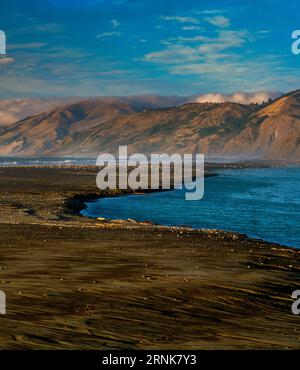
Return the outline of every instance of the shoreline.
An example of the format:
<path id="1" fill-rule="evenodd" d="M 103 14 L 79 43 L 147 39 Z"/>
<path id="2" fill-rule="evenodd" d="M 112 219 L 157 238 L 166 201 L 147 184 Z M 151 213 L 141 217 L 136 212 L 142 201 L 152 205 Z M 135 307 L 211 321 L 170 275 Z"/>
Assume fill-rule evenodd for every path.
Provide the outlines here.
<path id="1" fill-rule="evenodd" d="M 112 218 L 107 218 L 100 215 L 96 217 L 94 216 L 88 216 L 81 213 L 86 207 L 86 202 L 96 202 L 97 200 L 106 198 L 106 199 L 136 195 L 140 195 L 140 196 L 148 194 L 152 192 L 136 193 L 132 193 L 124 194 L 123 193 L 119 194 L 102 196 L 97 195 L 91 196 L 75 196 L 76 199 L 71 199 L 67 209 L 73 211 L 81 217 L 90 219 L 94 221 L 101 221 L 108 224 L 118 222 L 119 224 L 124 223 L 124 225 L 129 223 L 137 225 L 142 227 L 146 225 L 173 230 L 181 230 L 192 231 L 202 233 L 209 233 L 217 235 L 223 234 L 224 235 L 231 236 L 237 239 L 246 239 L 250 241 L 260 242 L 263 244 L 268 244 L 273 247 L 274 246 L 300 251 L 299 248 L 282 244 L 272 241 L 267 240 L 262 238 L 256 238 L 244 233 L 236 231 L 225 230 L 216 228 L 206 228 L 192 227 L 188 225 L 167 225 L 156 223 L 150 220 L 141 221 L 131 218 L 122 219 Z"/>
<path id="2" fill-rule="evenodd" d="M 60 205 L 62 213 L 70 214 L 76 216 L 85 221 L 89 220 L 95 222 L 101 219 L 103 224 L 104 229 L 106 225 L 109 229 L 109 224 L 113 224 L 117 223 L 120 227 L 129 227 L 134 225 L 140 227 L 150 226 L 170 230 L 183 230 L 192 231 L 200 233 L 209 233 L 217 235 L 223 235 L 236 238 L 241 238 L 246 240 L 283 248 L 290 249 L 300 252 L 299 248 L 293 246 L 289 246 L 259 238 L 252 237 L 244 233 L 233 231 L 214 228 L 210 229 L 202 228 L 193 228 L 186 225 L 178 226 L 171 226 L 158 224 L 151 221 L 140 221 L 129 218 L 127 219 L 109 219 L 102 217 L 91 217 L 80 214 L 86 207 L 86 202 L 93 202 L 103 198 L 121 197 L 131 195 L 146 195 L 155 192 L 172 191 L 175 189 L 170 189 L 164 190 L 160 189 L 154 190 L 150 189 L 138 191 L 128 190 L 107 190 L 101 191 L 95 187 L 96 192 L 76 192 L 63 198 Z M 228 163 L 210 163 L 205 165 L 210 168 L 205 174 L 205 178 L 218 176 L 220 174 L 208 171 L 216 170 L 258 168 L 273 168 L 270 161 L 250 161 L 252 162 Z M 18 169 L 26 169 L 30 171 L 31 169 L 40 170 L 47 170 L 77 171 L 81 172 L 90 171 L 95 174 L 98 171 L 98 167 L 93 165 L 75 165 L 49 165 L 5 167 L 5 169 L 11 170 Z M 280 165 L 274 167 L 282 167 L 282 163 Z M 0 173 L 1 175 L 1 166 Z"/>
<path id="3" fill-rule="evenodd" d="M 286 248 L 291 248 L 295 250 L 300 250 L 295 246 L 286 245 L 273 241 L 264 239 L 263 237 L 259 238 L 251 236 L 246 233 L 241 232 L 215 228 L 208 228 L 193 227 L 185 224 L 179 225 L 166 225 L 157 223 L 151 220 L 147 220 L 141 221 L 130 217 L 118 219 L 114 218 L 107 218 L 101 215 L 97 216 L 93 216 L 83 215 L 81 212 L 85 210 L 87 207 L 86 203 L 92 203 L 104 198 L 109 199 L 119 197 L 126 197 L 130 195 L 146 195 L 158 192 L 174 191 L 175 189 L 162 190 L 162 189 L 155 190 L 147 189 L 148 190 L 132 191 L 124 191 L 114 194 L 114 193 L 105 195 L 93 194 L 76 195 L 68 201 L 67 209 L 68 209 L 81 217 L 84 217 L 95 221 L 100 220 L 107 223 L 112 222 L 123 222 L 125 223 L 129 221 L 142 226 L 146 224 L 161 227 L 173 229 L 182 229 L 198 231 L 205 231 L 218 232 L 232 235 L 233 234 L 245 237 L 250 240 L 260 241 L 264 243 L 268 243 L 271 245 L 277 245 Z M 225 163 L 221 165 L 226 168 L 216 168 L 216 170 L 236 169 L 259 168 L 273 168 L 268 166 L 256 166 L 253 163 L 253 167 L 245 165 L 236 168 L 234 164 L 230 163 L 228 168 Z M 205 177 L 213 177 L 220 176 L 220 173 L 206 173 Z"/>
<path id="4" fill-rule="evenodd" d="M 193 230 L 186 228 L 174 228 L 131 222 L 103 222 L 80 216 L 68 205 L 71 199 L 76 198 L 73 207 L 79 206 L 83 198 L 89 195 L 116 196 L 119 192 L 101 192 L 96 189 L 94 169 L 9 168 L 0 170 L 0 287 L 7 295 L 7 315 L 1 317 L 0 345 L 2 349 L 242 349 L 269 349 L 298 348 L 298 334 L 295 330 L 299 317 L 291 315 L 291 292 L 300 287 L 300 250 L 248 238 L 244 235 L 213 230 Z"/>

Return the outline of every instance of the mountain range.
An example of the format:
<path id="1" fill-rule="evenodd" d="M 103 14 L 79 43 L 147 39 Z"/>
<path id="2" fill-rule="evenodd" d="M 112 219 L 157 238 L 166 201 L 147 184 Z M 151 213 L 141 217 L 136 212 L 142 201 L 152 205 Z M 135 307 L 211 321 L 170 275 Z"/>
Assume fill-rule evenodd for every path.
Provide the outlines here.
<path id="1" fill-rule="evenodd" d="M 0 128 L 0 156 L 65 156 L 92 157 L 104 152 L 116 153 L 119 145 L 127 145 L 131 153 L 203 153 L 210 157 L 225 157 L 300 161 L 300 89 L 264 104 L 251 104 L 245 105 L 231 102 L 217 103 L 187 103 L 184 98 L 164 98 L 153 96 L 118 98 L 98 98 L 81 100 L 69 103 L 23 119 L 11 125 Z"/>

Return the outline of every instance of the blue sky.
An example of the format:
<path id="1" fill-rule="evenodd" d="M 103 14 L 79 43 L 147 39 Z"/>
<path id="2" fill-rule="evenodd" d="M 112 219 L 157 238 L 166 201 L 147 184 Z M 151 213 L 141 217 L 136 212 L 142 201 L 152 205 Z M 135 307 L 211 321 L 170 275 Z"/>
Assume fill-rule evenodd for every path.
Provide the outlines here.
<path id="1" fill-rule="evenodd" d="M 251 92 L 263 90 L 287 91 L 300 88 L 300 55 L 296 56 L 291 53 L 291 33 L 300 27 L 300 4 L 295 1 L 272 0 L 258 1 L 217 0 L 213 1 L 192 0 L 47 0 L 39 1 L 3 0 L 0 6 L 0 29 L 6 32 L 8 54 L 0 58 L 0 98 L 63 96 L 128 95 L 150 93 L 168 95 L 190 95 L 216 92 L 229 94 L 239 91 Z"/>

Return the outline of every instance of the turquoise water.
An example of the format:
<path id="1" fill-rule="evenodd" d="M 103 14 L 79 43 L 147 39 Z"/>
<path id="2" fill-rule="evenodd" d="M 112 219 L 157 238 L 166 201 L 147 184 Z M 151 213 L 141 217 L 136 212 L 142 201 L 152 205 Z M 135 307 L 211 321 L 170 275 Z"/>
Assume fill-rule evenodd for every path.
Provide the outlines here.
<path id="1" fill-rule="evenodd" d="M 300 167 L 287 167 L 284 168 L 225 170 L 219 172 L 219 176 L 207 178 L 205 182 L 205 194 L 203 199 L 199 201 L 185 201 L 184 190 L 176 190 L 168 192 L 154 193 L 147 195 L 133 195 L 114 198 L 104 198 L 87 204 L 87 208 L 82 213 L 87 216 L 96 217 L 104 217 L 114 219 L 125 219 L 130 218 L 142 221 L 149 220 L 159 224 L 176 226 L 185 225 L 196 228 L 213 228 L 243 233 L 249 236 L 300 248 Z"/>

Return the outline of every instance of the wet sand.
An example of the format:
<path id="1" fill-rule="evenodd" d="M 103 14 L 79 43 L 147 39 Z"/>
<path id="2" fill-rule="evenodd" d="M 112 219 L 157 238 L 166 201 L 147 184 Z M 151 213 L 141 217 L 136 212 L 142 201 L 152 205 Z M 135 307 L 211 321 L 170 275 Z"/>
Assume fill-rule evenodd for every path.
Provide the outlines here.
<path id="1" fill-rule="evenodd" d="M 95 181 L 95 168 L 0 168 L 0 289 L 7 294 L 7 315 L 1 315 L 0 349 L 241 349 L 300 348 L 299 318 L 291 313 L 291 293 L 300 287 L 300 251 L 252 239 L 238 234 L 213 231 L 198 231 L 119 221 L 111 222 L 89 219 L 77 215 L 84 198 L 117 194 L 97 191 Z"/>

